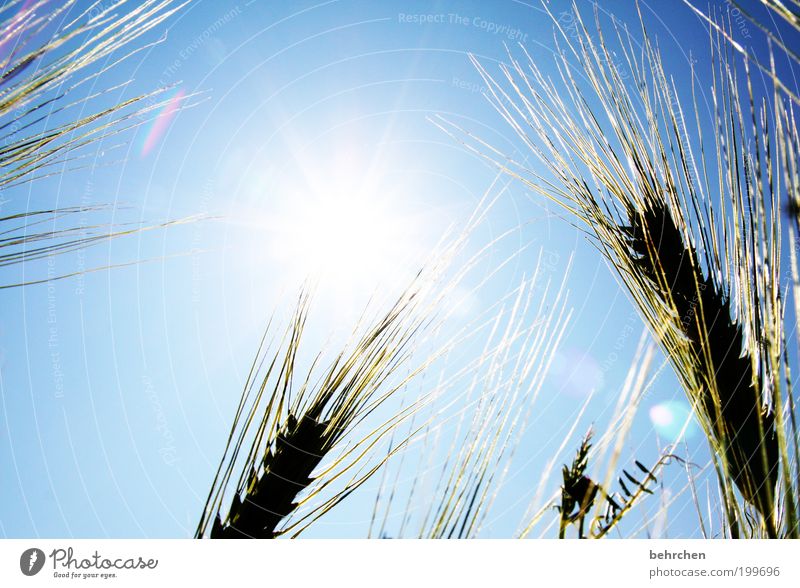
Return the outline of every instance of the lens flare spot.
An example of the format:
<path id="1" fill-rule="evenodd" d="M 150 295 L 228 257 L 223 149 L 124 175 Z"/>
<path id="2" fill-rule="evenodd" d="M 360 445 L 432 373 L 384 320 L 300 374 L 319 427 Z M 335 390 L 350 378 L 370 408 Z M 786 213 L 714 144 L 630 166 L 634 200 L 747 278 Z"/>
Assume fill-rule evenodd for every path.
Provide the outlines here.
<path id="1" fill-rule="evenodd" d="M 3 37 L 0 41 L 0 73 L 5 73 L 7 68 L 13 60 L 11 58 L 16 54 L 23 52 L 25 42 L 24 33 L 18 30 L 23 21 L 31 15 L 35 0 L 25 0 L 19 8 L 14 16 L 7 20 L 3 24 Z"/>
<path id="2" fill-rule="evenodd" d="M 682 400 L 670 400 L 652 406 L 649 411 L 649 416 L 655 430 L 659 436 L 671 442 L 675 442 L 692 438 L 698 431 L 698 426 L 689 404 Z"/>
<path id="3" fill-rule="evenodd" d="M 186 97 L 185 91 L 181 89 L 176 92 L 172 97 L 168 99 L 145 133 L 140 152 L 142 157 L 146 157 L 156 146 L 164 136 L 180 108 L 182 100 Z"/>
<path id="4" fill-rule="evenodd" d="M 595 391 L 599 391 L 604 386 L 604 373 L 598 361 L 587 351 L 576 348 L 568 348 L 558 353 L 554 358 L 550 373 L 562 390 L 571 396 L 584 397 Z"/>
<path id="5" fill-rule="evenodd" d="M 650 409 L 650 417 L 655 427 L 663 428 L 671 426 L 674 420 L 674 416 L 671 410 L 667 407 L 663 405 L 656 405 Z"/>

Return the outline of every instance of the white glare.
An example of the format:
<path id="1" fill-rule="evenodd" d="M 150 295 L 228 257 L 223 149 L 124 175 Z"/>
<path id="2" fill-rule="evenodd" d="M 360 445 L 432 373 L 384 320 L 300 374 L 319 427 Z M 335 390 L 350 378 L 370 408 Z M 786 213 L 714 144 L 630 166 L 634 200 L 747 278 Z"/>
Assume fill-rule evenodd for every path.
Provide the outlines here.
<path id="1" fill-rule="evenodd" d="M 375 194 L 363 194 L 334 191 L 329 194 L 289 200 L 271 224 L 269 242 L 272 256 L 294 281 L 312 279 L 324 289 L 343 295 L 368 292 L 377 288 L 396 287 L 403 280 L 408 280 L 415 259 L 418 263 L 421 259 L 420 230 L 399 207 Z"/>

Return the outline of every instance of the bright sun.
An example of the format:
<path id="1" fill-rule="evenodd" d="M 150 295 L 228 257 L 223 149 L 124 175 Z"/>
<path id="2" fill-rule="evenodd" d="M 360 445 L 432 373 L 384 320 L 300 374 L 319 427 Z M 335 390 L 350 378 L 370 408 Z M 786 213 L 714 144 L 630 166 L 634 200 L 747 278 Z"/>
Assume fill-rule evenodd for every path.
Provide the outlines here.
<path id="1" fill-rule="evenodd" d="M 271 215 L 267 230 L 269 255 L 277 264 L 283 276 L 293 283 L 299 283 L 310 278 L 328 293 L 341 298 L 370 293 L 376 289 L 394 288 L 409 280 L 412 272 L 417 270 L 424 254 L 420 215 L 411 215 L 409 210 L 385 191 L 379 193 L 344 189 L 340 186 L 330 185 L 328 191 L 282 198 L 275 214 Z"/>
<path id="2" fill-rule="evenodd" d="M 249 172 L 251 191 L 245 191 L 246 203 L 233 214 L 236 226 L 247 229 L 241 233 L 248 254 L 242 260 L 249 268 L 259 267 L 258 279 L 273 292 L 294 292 L 305 283 L 316 285 L 315 298 L 331 300 L 343 309 L 348 306 L 360 308 L 378 292 L 392 297 L 412 280 L 439 241 L 438 225 L 450 222 L 430 201 L 420 198 L 420 178 L 405 170 L 403 151 L 382 152 L 380 148 L 370 152 L 349 144 L 339 144 L 326 153 L 311 153 L 294 157 L 290 163 L 273 167 L 267 162 L 262 169 Z"/>
<path id="3" fill-rule="evenodd" d="M 273 244 L 295 271 L 313 276 L 327 283 L 334 282 L 344 285 L 360 286 L 364 282 L 379 282 L 393 274 L 409 252 L 410 244 L 407 240 L 409 227 L 404 227 L 404 220 L 397 212 L 393 214 L 386 203 L 374 198 L 339 192 L 294 203 L 279 221 L 276 233 L 278 240 Z"/>

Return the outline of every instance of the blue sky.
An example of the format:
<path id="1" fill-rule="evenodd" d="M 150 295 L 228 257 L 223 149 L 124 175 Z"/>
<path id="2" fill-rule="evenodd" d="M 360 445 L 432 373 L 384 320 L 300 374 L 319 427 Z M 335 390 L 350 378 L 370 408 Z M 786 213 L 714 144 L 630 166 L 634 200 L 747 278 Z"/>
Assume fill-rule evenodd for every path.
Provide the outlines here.
<path id="1" fill-rule="evenodd" d="M 356 236 L 342 251 L 353 256 L 359 269 L 332 268 L 311 312 L 318 338 L 347 330 L 372 291 L 390 292 L 410 276 L 417 263 L 451 225 L 465 222 L 496 174 L 429 121 L 438 114 L 481 132 L 487 140 L 515 154 L 521 147 L 481 95 L 482 84 L 467 55 L 472 52 L 488 65 L 505 57 L 504 43 L 522 42 L 544 63 L 550 58 L 552 27 L 536 2 L 294 2 L 197 0 L 171 21 L 166 39 L 108 74 L 105 84 L 134 79 L 115 99 L 169 84 L 192 106 L 174 115 L 158 134 L 147 125 L 89 151 L 87 167 L 4 193 L 4 210 L 23 210 L 56 201 L 63 206 L 93 201 L 126 204 L 113 214 L 114 222 L 159 221 L 202 213 L 216 219 L 136 236 L 25 268 L 26 275 L 40 276 L 144 259 L 137 265 L 27 288 L 0 292 L 0 494 L 0 536 L 187 537 L 193 533 L 249 365 L 269 315 L 287 313 L 317 248 L 300 221 L 334 194 L 366 194 L 377 215 L 394 220 L 394 233 L 375 250 L 361 246 L 368 236 Z M 508 503 L 489 515 L 485 536 L 510 536 L 525 510 L 515 503 L 538 483 L 537 474 L 593 383 L 598 389 L 579 432 L 609 417 L 643 326 L 609 269 L 582 235 L 519 185 L 511 183 L 471 242 L 475 248 L 510 230 L 475 279 L 523 245 L 529 248 L 478 292 L 476 308 L 484 308 L 532 271 L 538 249 L 544 247 L 553 277 L 560 279 L 573 255 L 573 268 L 567 283 L 575 315 L 545 388 L 547 411 L 536 415 L 511 468 Z M 685 91 L 688 52 L 706 56 L 707 38 L 699 21 L 679 2 L 642 2 L 644 17 L 681 89 Z M 683 394 L 666 368 L 636 418 L 624 457 L 652 463 L 667 440 L 654 431 L 650 411 L 680 410 Z M 311 529 L 310 536 L 364 537 L 378 481 L 371 482 Z M 668 536 L 697 536 L 697 518 L 684 499 L 669 509 Z M 600 2 L 633 30 L 638 39 L 638 20 L 632 3 Z M 706 460 L 704 442 L 697 434 L 687 439 L 687 448 L 696 461 Z M 677 467 L 666 474 L 682 487 L 682 471 Z M 569 3 L 553 2 L 556 14 Z M 590 3 L 579 2 L 587 17 Z"/>

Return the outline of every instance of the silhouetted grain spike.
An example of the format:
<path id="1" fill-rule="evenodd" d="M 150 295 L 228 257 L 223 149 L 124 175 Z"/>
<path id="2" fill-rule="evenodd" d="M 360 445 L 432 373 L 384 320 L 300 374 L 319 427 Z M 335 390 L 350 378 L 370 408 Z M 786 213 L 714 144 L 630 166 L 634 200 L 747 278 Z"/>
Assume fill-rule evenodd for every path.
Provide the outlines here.
<path id="1" fill-rule="evenodd" d="M 579 525 L 579 538 L 583 538 L 583 528 L 585 516 L 591 510 L 597 495 L 601 490 L 600 486 L 595 483 L 585 474 L 588 464 L 588 454 L 591 447 L 592 430 L 590 429 L 585 436 L 570 467 L 564 465 L 562 469 L 563 483 L 561 487 L 561 503 L 557 510 L 561 512 L 559 534 L 559 538 L 565 538 L 567 525 L 576 521 Z"/>
<path id="2" fill-rule="evenodd" d="M 3 72 L 0 76 L 0 84 L 5 84 L 24 71 L 44 52 L 40 50 L 35 53 L 30 54 L 24 57 L 10 68 Z"/>
<path id="3" fill-rule="evenodd" d="M 618 477 L 618 482 L 623 490 L 624 494 L 628 497 L 632 496 L 630 491 L 629 491 L 621 477 L 619 479 Z"/>
<path id="4" fill-rule="evenodd" d="M 606 498 L 607 501 L 615 511 L 619 511 L 623 508 L 613 499 L 611 495 L 607 495 Z"/>
<path id="5" fill-rule="evenodd" d="M 645 481 L 645 485 L 649 481 L 656 483 L 658 482 L 657 478 L 652 471 L 648 469 L 639 461 L 635 461 L 635 464 L 642 472 L 646 474 Z"/>
<path id="6" fill-rule="evenodd" d="M 640 482 L 638 480 L 625 470 L 622 470 L 624 476 L 632 483 L 641 488 L 645 485 Z"/>
<path id="7" fill-rule="evenodd" d="M 633 483 L 637 485 L 638 489 L 645 493 L 652 495 L 654 493 L 649 489 L 648 489 L 646 485 L 647 481 L 646 477 L 644 482 L 640 482 L 625 470 L 623 470 L 623 474 Z"/>
<path id="8" fill-rule="evenodd" d="M 214 518 L 214 522 L 212 527 L 211 536 L 221 536 L 223 531 L 223 527 L 220 514 L 218 512 Z"/>
<path id="9" fill-rule="evenodd" d="M 690 342 L 698 367 L 696 376 L 705 383 L 702 395 L 703 409 L 714 424 L 713 432 L 718 443 L 725 448 L 725 456 L 730 475 L 745 499 L 759 510 L 767 521 L 773 521 L 772 502 L 777 482 L 779 452 L 773 414 L 762 410 L 761 400 L 753 383 L 757 377 L 750 356 L 744 352 L 744 336 L 740 325 L 731 319 L 732 315 L 729 298 L 718 290 L 714 282 L 704 276 L 694 250 L 686 247 L 681 233 L 667 208 L 654 203 L 645 210 L 631 215 L 631 226 L 625 228 L 638 267 L 656 286 L 655 291 L 663 293 L 665 302 L 675 304 L 683 333 Z M 720 411 L 714 402 L 713 388 L 718 392 L 720 404 Z"/>
<path id="10" fill-rule="evenodd" d="M 311 474 L 327 451 L 329 436 L 325 433 L 328 423 L 302 417 L 299 422 L 294 415 L 289 415 L 275 442 L 274 449 L 266 454 L 263 464 L 265 470 L 237 506 L 238 495 L 234 497 L 227 524 L 221 529 L 213 528 L 211 538 L 273 538 L 279 534 L 274 531 L 281 520 L 290 514 L 297 506 L 294 498 L 312 482 Z"/>
<path id="11" fill-rule="evenodd" d="M 792 459 L 783 432 L 784 394 L 793 402 L 785 352 L 784 306 L 782 297 L 781 224 L 774 217 L 787 186 L 795 186 L 797 131 L 795 118 L 784 113 L 770 120 L 786 106 L 754 98 L 749 66 L 744 73 L 746 92 L 720 38 L 730 39 L 726 27 L 706 18 L 712 30 L 711 82 L 715 136 L 710 142 L 698 127 L 695 141 L 689 128 L 700 121 L 698 72 L 692 68 L 690 104 L 683 106 L 642 18 L 641 53 L 628 33 L 615 26 L 626 63 L 622 68 L 608 59 L 614 52 L 603 39 L 599 10 L 595 12 L 597 38 L 589 32 L 576 5 L 572 10 L 577 25 L 569 35 L 559 23 L 558 34 L 565 47 L 556 51 L 560 83 L 541 70 L 529 52 L 523 64 L 512 57 L 498 81 L 473 58 L 489 90 L 487 97 L 549 173 L 544 173 L 472 135 L 464 143 L 477 145 L 474 150 L 584 222 L 636 302 L 677 372 L 717 458 L 729 532 L 743 522 L 733 486 L 763 519 L 758 531 L 777 538 L 778 519 L 796 534 L 797 502 L 791 480 Z M 584 65 L 578 75 L 572 70 L 574 56 Z M 635 83 L 626 82 L 624 74 L 634 74 Z M 767 69 L 761 70 L 777 82 L 777 77 Z M 779 467 L 783 483 L 777 488 Z"/>

